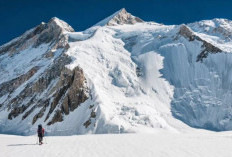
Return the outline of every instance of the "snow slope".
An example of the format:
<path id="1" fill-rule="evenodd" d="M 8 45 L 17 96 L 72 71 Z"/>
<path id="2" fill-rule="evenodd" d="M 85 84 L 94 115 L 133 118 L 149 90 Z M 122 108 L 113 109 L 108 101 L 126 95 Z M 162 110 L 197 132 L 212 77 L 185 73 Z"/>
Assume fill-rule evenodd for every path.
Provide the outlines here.
<path id="1" fill-rule="evenodd" d="M 0 135 L 0 148 L 1 146 L 0 156 L 9 157 L 37 157 L 41 156 L 46 157 L 77 157 L 75 156 L 84 157 L 126 157 L 130 156 L 137 157 L 172 157 L 176 156 L 181 157 L 228 157 L 232 156 L 231 148 L 232 142 L 231 132 L 217 133 L 199 131 L 198 133 L 183 134 L 179 134 L 167 132 L 159 132 L 152 134 L 122 134 L 100 135 L 65 136 L 60 136 L 46 137 L 46 144 L 39 146 L 36 142 L 37 136 L 29 136 L 25 137 L 21 136 L 4 135 Z"/>
<path id="2" fill-rule="evenodd" d="M 127 38 L 139 33 L 143 34 L 146 31 L 163 31 L 170 27 L 157 26 L 146 24 L 137 24 L 135 25 L 129 25 L 113 27 L 102 27 L 98 28 L 92 37 L 87 40 L 72 42 L 68 51 L 67 54 L 76 59 L 70 65 L 66 66 L 71 69 L 74 67 L 79 66 L 84 69 L 87 80 L 91 85 L 89 90 L 94 91 L 92 94 L 97 113 L 101 116 L 98 119 L 94 128 L 94 123 L 89 126 L 93 128 L 94 133 L 104 133 L 117 132 L 119 127 L 122 132 L 152 132 L 153 128 L 156 129 L 177 130 L 188 127 L 177 121 L 171 114 L 169 105 L 173 94 L 173 88 L 165 79 L 161 78 L 161 75 L 159 71 L 163 67 L 162 63 L 163 57 L 152 50 L 149 53 L 140 55 L 135 63 L 133 60 L 132 56 L 134 52 L 130 52 L 125 48 L 125 44 L 121 38 Z M 143 64 L 145 76 L 143 77 L 138 77 L 136 73 L 137 64 Z M 124 30 L 124 32 L 119 31 Z"/>
<path id="3" fill-rule="evenodd" d="M 161 128 L 169 130 L 179 130 L 188 128 L 173 118 L 173 115 L 191 126 L 220 131 L 221 130 L 230 130 L 232 127 L 230 119 L 231 115 L 231 106 L 230 83 L 231 85 L 230 59 L 232 55 L 225 50 L 232 52 L 228 47 L 227 43 L 216 44 L 210 40 L 212 36 L 204 36 L 194 32 L 202 41 L 190 41 L 179 33 L 183 26 L 166 26 L 155 23 L 139 23 L 132 25 L 120 25 L 112 27 L 101 27 L 97 29 L 93 37 L 87 40 L 74 42 L 70 43 L 71 47 L 67 54 L 75 58 L 74 62 L 70 64 L 70 68 L 77 66 L 84 68 L 86 76 L 93 85 L 97 95 L 101 102 L 98 106 L 105 117 L 98 121 L 106 121 L 120 127 L 122 125 L 124 132 L 139 132 L 140 129 L 147 130 L 143 128 Z M 227 53 L 210 54 L 200 62 L 196 60 L 203 49 L 202 40 L 218 47 Z M 141 77 L 136 74 L 137 69 L 141 70 Z M 97 127 L 97 132 L 100 132 Z"/>

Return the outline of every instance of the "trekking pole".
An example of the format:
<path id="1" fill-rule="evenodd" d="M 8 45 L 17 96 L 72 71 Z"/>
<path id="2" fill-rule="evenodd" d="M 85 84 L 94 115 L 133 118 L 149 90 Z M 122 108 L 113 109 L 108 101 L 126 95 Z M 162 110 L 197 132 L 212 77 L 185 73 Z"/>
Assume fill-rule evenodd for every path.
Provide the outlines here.
<path id="1" fill-rule="evenodd" d="M 47 141 L 45 136 L 46 132 L 44 132 L 44 134 L 45 144 L 47 144 Z"/>
<path id="2" fill-rule="evenodd" d="M 45 137 L 44 135 L 45 144 L 47 144 L 47 142 Z"/>
<path id="3" fill-rule="evenodd" d="M 36 144 L 38 144 L 38 135 L 36 138 Z"/>

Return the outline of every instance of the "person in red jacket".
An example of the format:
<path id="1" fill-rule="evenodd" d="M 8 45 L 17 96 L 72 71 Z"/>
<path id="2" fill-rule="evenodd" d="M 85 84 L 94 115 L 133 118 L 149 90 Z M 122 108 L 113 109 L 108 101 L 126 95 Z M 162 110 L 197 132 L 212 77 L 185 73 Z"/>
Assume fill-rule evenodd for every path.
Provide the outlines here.
<path id="1" fill-rule="evenodd" d="M 38 130 L 37 131 L 39 139 L 39 144 L 43 144 L 43 139 L 45 131 L 41 124 L 39 125 L 38 126 Z"/>

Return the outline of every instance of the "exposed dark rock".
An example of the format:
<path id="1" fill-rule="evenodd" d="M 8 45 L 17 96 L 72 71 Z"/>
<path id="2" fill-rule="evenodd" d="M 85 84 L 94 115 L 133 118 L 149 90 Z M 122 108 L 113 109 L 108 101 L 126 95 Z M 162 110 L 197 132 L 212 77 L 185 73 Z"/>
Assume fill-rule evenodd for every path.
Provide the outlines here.
<path id="1" fill-rule="evenodd" d="M 14 79 L 7 82 L 2 83 L 1 85 L 0 83 L 0 97 L 6 94 L 6 93 L 10 93 L 12 92 L 26 81 L 30 79 L 39 69 L 39 67 L 34 67 L 27 72 L 27 73 L 20 76 Z"/>
<path id="2" fill-rule="evenodd" d="M 10 119 L 14 118 L 25 111 L 29 106 L 34 105 L 31 109 L 24 114 L 22 118 L 23 119 L 27 118 L 37 107 L 42 107 L 39 113 L 34 116 L 32 123 L 33 124 L 40 118 L 44 115 L 46 109 L 50 104 L 50 109 L 45 121 L 47 120 L 52 112 L 56 112 L 55 108 L 60 104 L 61 114 L 69 114 L 69 112 L 74 110 L 83 102 L 88 99 L 87 90 L 88 90 L 85 86 L 86 81 L 82 70 L 78 66 L 74 70 L 70 70 L 64 67 L 72 61 L 67 55 L 63 55 L 56 60 L 55 60 L 53 65 L 49 68 L 36 80 L 26 85 L 26 87 L 21 91 L 19 95 L 12 99 L 10 99 L 6 105 L 10 111 L 8 118 Z M 16 86 L 9 86 L 13 83 L 4 85 L 2 89 L 7 89 L 11 91 L 3 90 L 7 92 L 2 93 L 4 94 L 10 92 L 11 92 L 19 86 L 19 84 L 26 80 L 36 72 L 34 68 L 27 73 L 12 81 L 13 82 L 18 82 L 13 84 Z M 29 97 L 33 97 L 33 95 L 37 95 L 47 90 L 47 98 L 45 101 L 41 99 L 36 97 L 26 105 L 19 107 L 18 108 L 18 104 L 22 104 L 25 99 Z M 49 124 L 53 124 L 61 120 L 59 115 L 55 115 L 52 120 Z M 58 78 L 59 80 L 58 82 L 51 86 L 52 81 Z M 51 103 L 49 100 L 52 99 Z M 7 87 L 11 87 L 8 89 Z"/>
<path id="3" fill-rule="evenodd" d="M 61 72 L 67 64 L 71 63 L 71 58 L 70 58 L 66 55 L 62 55 L 62 56 L 58 58 L 50 68 L 46 70 L 42 76 L 33 84 L 32 89 L 33 92 L 37 92 L 41 93 L 42 92 L 50 85 L 51 81 L 59 77 L 61 73 Z"/>
<path id="4" fill-rule="evenodd" d="M 126 24 L 130 24 L 141 23 L 144 21 L 139 18 L 134 16 L 129 13 L 128 13 L 124 8 L 120 10 L 118 14 L 117 14 L 110 20 L 109 21 L 107 24 L 109 26 L 113 26 L 119 24 L 119 25 Z"/>
<path id="5" fill-rule="evenodd" d="M 222 50 L 217 47 L 216 47 L 210 43 L 209 43 L 205 41 L 203 41 L 203 46 L 201 46 L 205 49 L 197 56 L 197 61 L 201 61 L 202 62 L 204 57 L 205 59 L 207 57 L 209 53 L 215 53 L 222 52 Z"/>
<path id="6" fill-rule="evenodd" d="M 95 106 L 93 105 L 91 105 L 90 104 L 89 109 L 91 109 Z"/>
<path id="7" fill-rule="evenodd" d="M 90 125 L 92 121 L 90 120 L 96 118 L 96 112 L 93 110 L 92 109 L 90 116 L 90 118 L 83 124 L 85 127 L 86 128 Z"/>
<path id="8" fill-rule="evenodd" d="M 91 119 L 88 119 L 83 125 L 86 127 L 84 128 L 88 128 L 88 127 L 91 123 Z"/>
<path id="9" fill-rule="evenodd" d="M 11 119 L 16 117 L 17 116 L 21 113 L 23 113 L 26 109 L 27 107 L 24 105 L 21 106 L 13 109 L 12 109 L 8 116 L 8 119 L 12 120 Z"/>
<path id="10" fill-rule="evenodd" d="M 7 101 L 0 105 L 7 107 L 10 112 L 7 118 L 12 119 L 23 113 L 22 120 L 26 118 L 37 109 L 39 107 L 42 109 L 33 117 L 32 124 L 34 124 L 39 118 L 43 117 L 48 106 L 50 106 L 49 113 L 46 118 L 46 121 L 52 112 L 57 112 L 49 123 L 49 125 L 62 120 L 62 115 L 67 114 L 75 109 L 88 98 L 86 93 L 87 89 L 84 85 L 86 81 L 82 70 L 78 68 L 71 70 L 65 68 L 66 65 L 71 63 L 72 59 L 63 53 L 49 65 L 47 69 L 37 78 L 24 85 L 23 88 L 17 96 L 10 95 L 21 85 L 31 78 L 34 74 L 38 72 L 41 67 L 34 67 L 26 73 L 10 81 L 0 84 L 0 97 L 8 93 Z M 22 50 L 31 46 L 35 48 L 42 44 L 48 43 L 49 47 L 47 51 L 44 55 L 44 57 L 53 59 L 55 50 L 59 49 L 64 52 L 69 49 L 68 38 L 63 32 L 66 31 L 70 32 L 75 31 L 68 24 L 56 18 L 52 18 L 47 24 L 43 23 L 23 34 L 21 37 L 17 38 L 11 42 L 0 47 L 0 54 L 9 53 L 9 55 L 13 55 Z M 24 104 L 27 99 L 32 97 L 34 98 L 26 104 Z M 30 106 L 31 108 L 25 113 L 24 113 Z M 40 95 L 46 95 L 45 101 L 43 96 Z"/>
<path id="11" fill-rule="evenodd" d="M 9 107 L 9 110 L 11 110 L 10 113 L 8 115 L 8 119 L 11 119 L 16 117 L 20 114 L 22 113 L 30 106 L 34 103 L 34 98 L 36 97 L 32 97 L 28 103 L 26 105 L 18 106 L 18 104 L 12 105 L 14 107 L 11 109 Z M 10 102 L 13 104 L 16 102 L 12 101 Z M 16 101 L 18 99 L 12 99 Z"/>
<path id="12" fill-rule="evenodd" d="M 60 45 L 60 46 L 64 43 L 63 40 L 67 40 L 63 33 L 61 32 L 66 31 L 73 32 L 74 30 L 73 28 L 63 21 L 60 20 L 56 18 L 52 18 L 48 23 L 42 23 L 34 28 L 26 32 L 21 36 L 18 38 L 14 39 L 10 42 L 0 47 L 0 54 L 9 53 L 9 55 L 12 55 L 30 47 L 30 46 L 37 47 L 42 44 L 49 43 L 55 44 L 56 45 Z M 58 42 L 61 41 L 63 42 Z"/>
<path id="13" fill-rule="evenodd" d="M 82 69 L 81 69 L 78 67 L 76 67 L 76 68 L 72 70 L 66 69 L 63 71 L 62 72 L 58 83 L 57 84 L 57 89 L 59 89 L 55 92 L 53 101 L 51 104 L 51 106 L 48 114 L 45 121 L 49 118 L 50 115 L 54 110 L 57 106 L 59 104 L 61 104 L 61 113 L 63 113 L 67 115 L 71 111 L 75 110 L 78 106 L 86 100 L 88 99 L 88 97 L 86 93 L 88 93 L 87 89 L 85 86 L 85 78 Z M 53 122 L 55 122 L 57 120 L 53 118 Z"/>
<path id="14" fill-rule="evenodd" d="M 56 109 L 55 114 L 52 119 L 47 125 L 51 125 L 57 122 L 59 122 L 63 121 L 63 117 L 62 112 L 61 110 L 57 110 Z"/>
<path id="15" fill-rule="evenodd" d="M 204 58 L 206 58 L 207 57 L 209 53 L 218 53 L 223 51 L 219 48 L 204 40 L 200 37 L 195 34 L 194 33 L 190 28 L 185 25 L 181 25 L 180 29 L 178 33 L 178 34 L 183 36 L 191 41 L 197 40 L 202 42 L 203 43 L 202 47 L 203 49 L 199 55 L 198 55 L 196 60 L 197 62 L 200 61 L 202 62 Z"/>
<path id="16" fill-rule="evenodd" d="M 95 110 L 92 110 L 90 118 L 91 117 L 92 118 L 96 118 L 96 112 L 93 111 Z"/>
<path id="17" fill-rule="evenodd" d="M 37 106 L 35 104 L 32 108 L 23 115 L 22 120 L 26 119 L 28 116 L 29 115 L 33 112 L 36 107 L 37 109 Z"/>
<path id="18" fill-rule="evenodd" d="M 192 30 L 190 30 L 190 28 L 183 24 L 184 25 L 181 25 L 179 32 L 180 35 L 184 36 L 184 37 L 189 39 L 189 41 L 191 41 L 195 40 L 195 36 L 196 37 Z"/>
<path id="19" fill-rule="evenodd" d="M 140 67 L 136 67 L 136 73 L 137 77 L 139 77 L 143 76 L 142 68 Z"/>
<path id="20" fill-rule="evenodd" d="M 37 120 L 37 119 L 42 117 L 44 114 L 46 108 L 42 108 L 39 112 L 39 113 L 36 114 L 33 118 L 32 124 L 34 124 Z"/>

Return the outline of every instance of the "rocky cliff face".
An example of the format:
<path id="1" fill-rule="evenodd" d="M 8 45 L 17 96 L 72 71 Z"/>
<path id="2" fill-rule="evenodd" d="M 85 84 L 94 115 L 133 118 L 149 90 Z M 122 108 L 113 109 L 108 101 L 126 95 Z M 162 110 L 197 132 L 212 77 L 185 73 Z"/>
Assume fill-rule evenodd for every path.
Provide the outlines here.
<path id="1" fill-rule="evenodd" d="M 74 110 L 82 103 L 88 99 L 88 89 L 86 85 L 86 80 L 82 69 L 78 67 L 72 70 L 65 67 L 68 64 L 72 62 L 71 58 L 64 53 L 69 49 L 68 37 L 65 33 L 75 31 L 66 23 L 56 18 L 52 18 L 48 23 L 42 23 L 36 27 L 25 33 L 20 37 L 15 39 L 9 43 L 4 45 L 0 48 L 1 60 L 1 75 L 8 75 L 0 81 L 0 97 L 2 98 L 0 104 L 1 110 L 5 109 L 8 113 L 8 119 L 11 120 L 18 118 L 23 121 L 30 117 L 31 121 L 30 120 L 31 125 L 35 124 L 37 120 L 43 117 L 47 117 L 41 122 L 48 125 L 63 121 L 63 116 L 69 114 L 69 112 Z M 10 61 L 16 62 L 14 67 L 9 72 L 8 67 Z M 23 64 L 17 64 L 17 59 L 21 60 Z M 40 53 L 38 56 L 30 53 Z M 24 58 L 27 62 L 23 63 Z M 25 53 L 21 56 L 19 53 Z M 25 70 L 23 66 L 27 66 Z M 33 56 L 37 56 L 34 59 Z"/>

